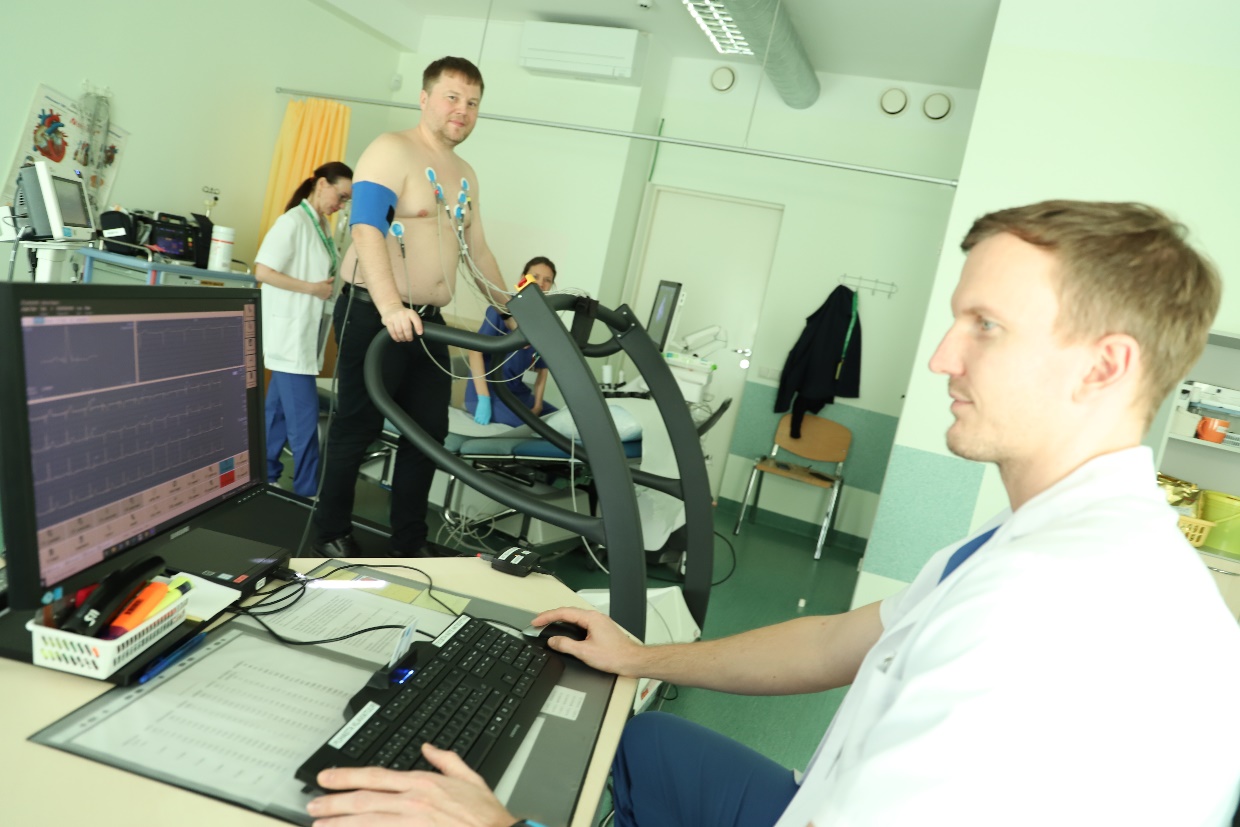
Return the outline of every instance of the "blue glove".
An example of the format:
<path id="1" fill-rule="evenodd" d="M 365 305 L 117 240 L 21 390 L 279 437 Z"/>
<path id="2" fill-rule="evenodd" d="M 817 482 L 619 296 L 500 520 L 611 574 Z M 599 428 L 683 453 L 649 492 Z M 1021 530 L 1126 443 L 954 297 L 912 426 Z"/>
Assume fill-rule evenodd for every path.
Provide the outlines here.
<path id="1" fill-rule="evenodd" d="M 474 421 L 480 425 L 486 425 L 490 424 L 492 417 L 492 401 L 490 397 L 479 395 L 477 399 Z"/>

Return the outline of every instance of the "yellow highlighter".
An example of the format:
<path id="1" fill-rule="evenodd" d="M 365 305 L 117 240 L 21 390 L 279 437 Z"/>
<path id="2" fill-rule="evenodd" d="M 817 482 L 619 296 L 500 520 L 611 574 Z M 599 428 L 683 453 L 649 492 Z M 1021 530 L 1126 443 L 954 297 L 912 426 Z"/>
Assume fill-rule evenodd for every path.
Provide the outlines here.
<path id="1" fill-rule="evenodd" d="M 164 598 L 153 608 L 148 616 L 153 616 L 162 611 L 182 596 L 190 591 L 193 586 L 192 581 L 183 576 L 177 576 L 170 581 L 168 585 L 168 590 Z"/>
<path id="2" fill-rule="evenodd" d="M 149 617 L 155 606 L 163 600 L 168 590 L 168 584 L 160 581 L 152 581 L 143 588 L 117 616 L 101 634 L 100 639 L 112 640 L 121 636 L 130 631 Z"/>

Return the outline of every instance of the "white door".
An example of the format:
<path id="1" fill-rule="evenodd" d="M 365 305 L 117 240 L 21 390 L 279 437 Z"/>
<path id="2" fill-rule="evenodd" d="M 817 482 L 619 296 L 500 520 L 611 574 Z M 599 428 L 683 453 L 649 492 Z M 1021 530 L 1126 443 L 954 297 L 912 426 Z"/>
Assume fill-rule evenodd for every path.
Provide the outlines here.
<path id="1" fill-rule="evenodd" d="M 682 343 L 687 336 L 719 326 L 716 342 L 700 347 L 718 367 L 706 389 L 707 401 L 712 411 L 729 398 L 733 400 L 729 410 L 704 439 L 703 449 L 707 459 L 712 492 L 717 497 L 739 408 L 782 219 L 783 207 L 655 186 L 646 212 L 644 239 L 634 286 L 626 292 L 629 304 L 643 324 L 648 319 L 657 286 L 662 279 L 681 283 L 684 298 L 666 349 L 683 351 Z"/>

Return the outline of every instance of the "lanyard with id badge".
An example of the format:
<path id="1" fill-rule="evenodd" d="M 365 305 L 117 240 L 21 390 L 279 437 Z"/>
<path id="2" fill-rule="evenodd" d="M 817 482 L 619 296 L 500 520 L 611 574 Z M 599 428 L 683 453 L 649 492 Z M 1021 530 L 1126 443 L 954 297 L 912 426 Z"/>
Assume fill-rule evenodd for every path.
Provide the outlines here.
<path id="1" fill-rule="evenodd" d="M 337 251 L 334 243 L 324 231 L 318 216 L 307 202 L 303 200 L 300 205 L 310 218 L 317 233 L 331 259 L 331 266 L 328 277 L 333 279 L 336 277 L 339 264 Z M 323 314 L 321 318 L 317 338 L 317 355 L 320 360 L 325 352 L 327 338 L 331 323 L 331 304 L 325 301 Z"/>

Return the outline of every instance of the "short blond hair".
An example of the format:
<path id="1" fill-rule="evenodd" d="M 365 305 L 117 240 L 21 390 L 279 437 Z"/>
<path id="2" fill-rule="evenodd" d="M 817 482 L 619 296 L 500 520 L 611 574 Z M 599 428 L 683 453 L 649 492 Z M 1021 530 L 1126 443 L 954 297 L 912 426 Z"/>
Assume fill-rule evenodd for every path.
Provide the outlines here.
<path id="1" fill-rule="evenodd" d="M 985 239 L 1004 232 L 1053 253 L 1059 262 L 1059 315 L 1055 327 L 1072 341 L 1115 333 L 1131 335 L 1139 344 L 1144 368 L 1142 391 L 1147 428 L 1163 401 L 1200 357 L 1220 304 L 1222 285 L 1213 263 L 1186 242 L 1187 228 L 1146 204 L 1055 200 L 990 213 L 976 220 L 960 246 L 967 252 Z"/>

